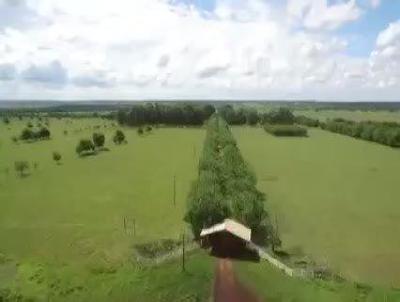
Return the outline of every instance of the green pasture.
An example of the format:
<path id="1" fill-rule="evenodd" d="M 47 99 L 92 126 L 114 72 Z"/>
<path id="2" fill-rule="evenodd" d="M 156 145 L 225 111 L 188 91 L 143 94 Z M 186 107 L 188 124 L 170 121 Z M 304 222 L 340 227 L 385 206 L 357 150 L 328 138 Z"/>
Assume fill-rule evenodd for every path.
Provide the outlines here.
<path id="1" fill-rule="evenodd" d="M 267 194 L 267 202 L 273 221 L 277 224 L 285 250 L 292 253 L 309 255 L 320 263 L 325 264 L 352 280 L 358 280 L 398 287 L 400 286 L 400 205 L 399 201 L 400 191 L 400 150 L 316 129 L 309 129 L 309 138 L 282 138 L 269 135 L 262 128 L 236 127 L 233 131 L 243 155 L 257 174 L 259 188 Z"/>
<path id="2" fill-rule="evenodd" d="M 142 137 L 138 136 L 135 129 L 124 129 L 129 144 L 117 146 L 113 144 L 111 138 L 117 127 L 110 121 L 98 119 L 50 119 L 51 140 L 31 143 L 13 143 L 11 137 L 18 134 L 28 121 L 24 121 L 12 120 L 11 125 L 0 124 L 0 252 L 19 259 L 30 258 L 65 261 L 96 258 L 100 257 L 117 262 L 130 256 L 133 244 L 163 238 L 178 239 L 185 227 L 182 219 L 186 205 L 185 200 L 191 182 L 196 176 L 198 157 L 203 141 L 204 129 L 170 128 L 154 129 L 152 133 Z M 103 151 L 95 156 L 79 158 L 75 152 L 76 145 L 80 138 L 89 138 L 94 131 L 102 131 L 106 136 L 106 145 L 111 151 Z M 30 164 L 30 175 L 22 178 L 14 172 L 14 161 L 27 160 Z M 59 151 L 62 156 L 61 164 L 57 165 L 52 158 L 52 151 Z M 176 205 L 173 201 L 173 190 L 174 176 L 176 176 Z M 135 236 L 132 229 L 135 222 Z M 66 136 L 64 130 L 69 131 Z"/>
<path id="3" fill-rule="evenodd" d="M 315 280 L 309 280 L 289 277 L 284 274 L 265 262 L 258 263 L 238 262 L 235 265 L 235 269 L 240 280 L 248 287 L 258 294 L 263 301 L 274 302 L 294 301 L 299 302 L 354 302 L 358 301 L 375 302 L 383 301 L 386 302 L 396 302 L 400 301 L 400 291 L 389 290 L 377 287 L 370 287 L 364 284 L 357 284 L 350 282 L 342 282 Z"/>

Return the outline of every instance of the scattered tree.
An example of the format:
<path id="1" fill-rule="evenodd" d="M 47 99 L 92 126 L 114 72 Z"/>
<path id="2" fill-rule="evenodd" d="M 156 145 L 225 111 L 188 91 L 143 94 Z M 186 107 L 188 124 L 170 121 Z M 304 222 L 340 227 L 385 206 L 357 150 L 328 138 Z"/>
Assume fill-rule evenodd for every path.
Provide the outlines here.
<path id="1" fill-rule="evenodd" d="M 4 124 L 10 124 L 10 120 L 6 115 L 3 119 Z"/>
<path id="2" fill-rule="evenodd" d="M 53 160 L 54 160 L 58 165 L 62 157 L 60 153 L 55 151 L 52 153 Z"/>
<path id="3" fill-rule="evenodd" d="M 137 131 L 138 135 L 141 135 L 139 136 L 143 135 L 144 132 L 142 127 L 138 127 Z"/>
<path id="4" fill-rule="evenodd" d="M 15 171 L 20 174 L 18 175 L 21 177 L 22 177 L 26 174 L 25 173 L 29 168 L 29 163 L 26 161 L 16 161 L 14 164 Z"/>
<path id="5" fill-rule="evenodd" d="M 116 130 L 116 131 L 113 137 L 113 142 L 118 145 L 126 141 L 125 138 L 125 134 L 120 130 Z"/>
<path id="6" fill-rule="evenodd" d="M 76 148 L 76 153 L 79 155 L 83 155 L 87 153 L 92 153 L 95 149 L 95 147 L 92 141 L 88 139 L 81 139 L 78 144 Z"/>
<path id="7" fill-rule="evenodd" d="M 93 136 L 92 136 L 95 147 L 99 148 L 103 147 L 105 142 L 105 138 L 104 134 L 95 132 L 94 134 L 93 132 Z"/>

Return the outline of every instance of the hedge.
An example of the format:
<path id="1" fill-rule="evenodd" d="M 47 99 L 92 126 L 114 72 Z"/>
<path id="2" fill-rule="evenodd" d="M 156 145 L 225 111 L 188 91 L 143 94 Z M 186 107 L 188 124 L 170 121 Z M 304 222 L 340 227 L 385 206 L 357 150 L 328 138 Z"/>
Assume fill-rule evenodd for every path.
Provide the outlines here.
<path id="1" fill-rule="evenodd" d="M 251 228 L 256 242 L 261 243 L 268 241 L 276 245 L 280 243 L 279 239 L 276 237 L 264 206 L 266 199 L 265 195 L 256 189 L 257 178 L 242 157 L 232 134 L 226 121 L 216 113 L 207 122 L 207 132 L 198 167 L 199 171 L 198 178 L 192 185 L 187 200 L 187 212 L 184 219 L 191 225 L 194 236 L 198 238 L 202 228 L 209 227 L 229 217 L 242 223 Z"/>
<path id="2" fill-rule="evenodd" d="M 293 125 L 275 125 L 265 124 L 264 126 L 264 130 L 269 133 L 275 136 L 285 136 L 298 137 L 302 137 L 307 136 L 307 129 L 299 126 Z"/>

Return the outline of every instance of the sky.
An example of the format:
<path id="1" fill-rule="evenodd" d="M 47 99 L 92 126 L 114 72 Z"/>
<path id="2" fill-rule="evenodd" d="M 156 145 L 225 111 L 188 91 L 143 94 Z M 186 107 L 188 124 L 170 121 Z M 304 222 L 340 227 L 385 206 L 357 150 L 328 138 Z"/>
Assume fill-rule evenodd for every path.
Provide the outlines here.
<path id="1" fill-rule="evenodd" d="M 119 100 L 166 99 L 298 100 L 340 101 L 400 101 L 400 0 L 112 0 L 0 0 L 0 100 L 96 100 L 115 99 Z"/>

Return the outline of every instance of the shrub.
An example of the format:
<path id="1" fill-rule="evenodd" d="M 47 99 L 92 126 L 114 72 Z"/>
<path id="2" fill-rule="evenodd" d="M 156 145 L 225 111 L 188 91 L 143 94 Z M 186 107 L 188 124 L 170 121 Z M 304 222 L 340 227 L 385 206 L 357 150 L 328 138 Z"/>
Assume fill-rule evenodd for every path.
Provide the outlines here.
<path id="1" fill-rule="evenodd" d="M 124 142 L 126 142 L 125 138 L 125 134 L 120 130 L 116 130 L 116 131 L 113 137 L 113 142 L 118 145 Z"/>
<path id="2" fill-rule="evenodd" d="M 137 130 L 138 135 L 143 135 L 144 132 L 142 127 L 139 127 Z"/>
<path id="3" fill-rule="evenodd" d="M 147 125 L 145 129 L 146 131 L 147 132 L 151 132 L 152 130 L 152 128 L 149 124 L 148 127 Z"/>
<path id="4" fill-rule="evenodd" d="M 34 132 L 30 129 L 29 128 L 25 128 L 25 130 L 24 128 L 20 136 L 21 141 L 22 140 L 31 140 L 35 138 L 36 137 Z"/>
<path id="5" fill-rule="evenodd" d="M 134 247 L 139 254 L 143 257 L 150 258 L 155 258 L 166 254 L 171 252 L 181 245 L 182 242 L 177 240 L 167 239 L 162 239 L 157 241 L 148 243 L 140 244 L 135 245 Z"/>
<path id="6" fill-rule="evenodd" d="M 8 117 L 4 117 L 3 120 L 4 124 L 10 124 L 10 119 Z"/>
<path id="7" fill-rule="evenodd" d="M 18 161 L 14 162 L 14 168 L 17 173 L 19 173 L 19 176 L 22 177 L 24 176 L 26 171 L 29 170 L 29 163 L 26 161 Z"/>
<path id="8" fill-rule="evenodd" d="M 55 151 L 52 153 L 52 157 L 54 161 L 58 164 L 62 157 L 60 153 Z"/>
<path id="9" fill-rule="evenodd" d="M 49 139 L 50 137 L 50 131 L 45 127 L 41 127 L 39 131 L 37 132 L 36 137 L 39 139 Z"/>
<path id="10" fill-rule="evenodd" d="M 264 130 L 269 133 L 275 136 L 288 136 L 295 137 L 293 136 L 302 137 L 307 136 L 307 129 L 305 128 L 294 125 L 275 125 L 265 124 L 264 126 Z"/>
<path id="11" fill-rule="evenodd" d="M 98 148 L 103 147 L 105 142 L 105 138 L 104 134 L 100 133 L 98 133 L 94 132 L 92 137 L 93 139 L 94 145 Z"/>
<path id="12" fill-rule="evenodd" d="M 95 147 L 92 141 L 88 139 L 81 139 L 78 144 L 76 148 L 76 153 L 81 156 L 82 155 L 88 154 L 92 154 L 94 152 L 95 148 Z"/>

